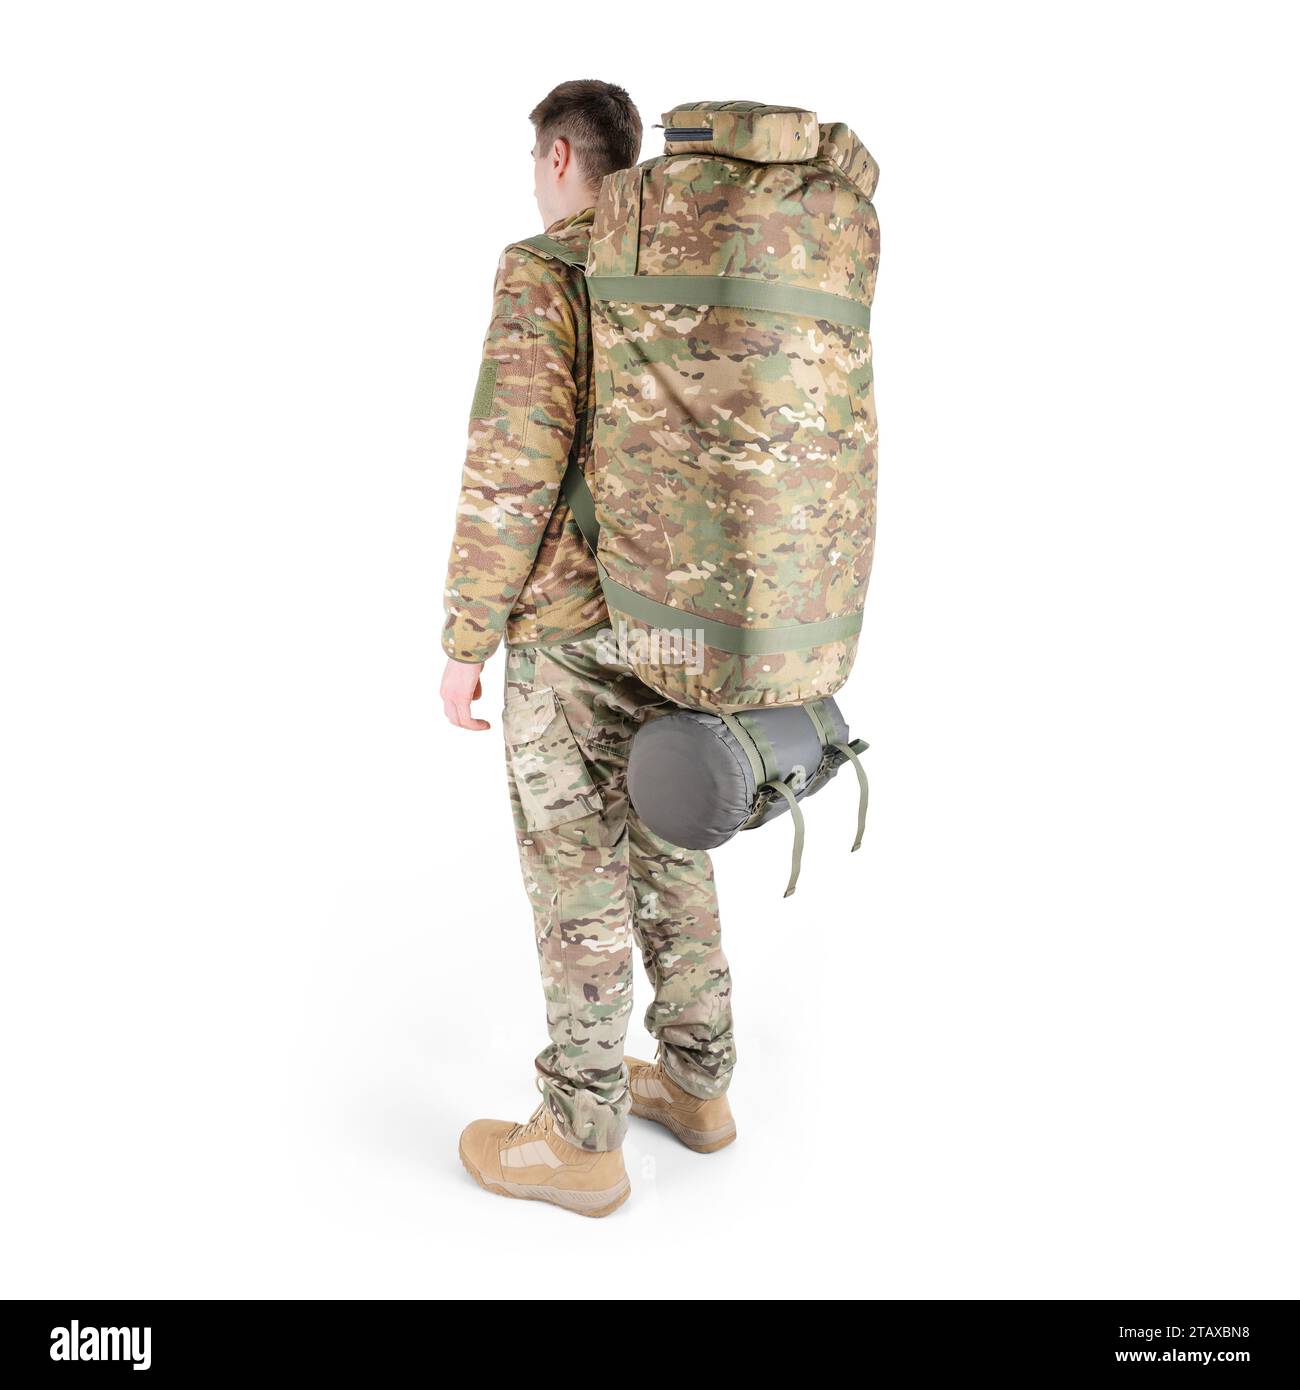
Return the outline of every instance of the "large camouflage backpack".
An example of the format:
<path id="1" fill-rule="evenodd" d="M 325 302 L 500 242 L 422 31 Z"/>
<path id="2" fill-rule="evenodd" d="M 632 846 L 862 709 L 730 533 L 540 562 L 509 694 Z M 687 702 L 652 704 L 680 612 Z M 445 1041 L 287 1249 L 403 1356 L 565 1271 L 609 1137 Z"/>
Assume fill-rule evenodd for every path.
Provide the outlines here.
<path id="1" fill-rule="evenodd" d="M 740 819 L 747 788 L 760 791 L 744 829 L 789 806 L 803 834 L 794 798 L 816 789 L 849 757 L 857 766 L 865 815 L 866 779 L 832 701 L 854 662 L 873 550 L 876 488 L 876 425 L 869 326 L 879 253 L 879 224 L 871 201 L 879 167 L 844 124 L 822 124 L 807 110 L 742 102 L 696 102 L 664 114 L 666 153 L 603 180 L 586 269 L 594 339 L 594 499 L 580 470 L 572 467 L 563 487 L 578 522 L 598 555 L 605 595 L 624 657 L 645 683 L 679 705 L 714 716 L 655 729 L 655 760 L 643 759 L 642 804 L 661 799 L 681 825 L 682 776 L 657 799 L 651 782 L 667 768 L 709 764 L 709 737 L 726 740 L 721 767 L 744 755 L 753 773 L 723 796 L 713 786 L 690 830 L 678 829 L 675 843 L 713 845 Z M 799 744 L 762 726 L 790 705 L 801 705 L 821 751 L 817 772 L 772 750 Z M 682 740 L 675 758 L 666 756 L 670 736 Z"/>
<path id="2" fill-rule="evenodd" d="M 869 325 L 879 251 L 879 224 L 871 202 L 879 167 L 845 124 L 818 124 L 813 112 L 741 102 L 699 102 L 678 106 L 664 116 L 667 153 L 603 180 L 586 268 L 595 346 L 594 470 L 600 558 L 611 616 L 625 625 L 631 664 L 644 682 L 681 705 L 720 712 L 799 703 L 830 695 L 845 682 L 854 658 L 874 545 L 876 432 Z"/>

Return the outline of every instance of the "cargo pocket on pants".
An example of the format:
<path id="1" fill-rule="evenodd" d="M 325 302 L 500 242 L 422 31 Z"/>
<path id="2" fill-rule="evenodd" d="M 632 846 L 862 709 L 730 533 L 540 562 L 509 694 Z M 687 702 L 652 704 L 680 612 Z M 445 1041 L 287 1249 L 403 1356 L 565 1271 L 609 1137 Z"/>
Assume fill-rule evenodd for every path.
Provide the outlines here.
<path id="1" fill-rule="evenodd" d="M 504 711 L 503 722 L 509 757 L 527 828 L 539 831 L 600 812 L 602 804 L 588 768 L 554 691 L 542 688 L 509 700 Z"/>

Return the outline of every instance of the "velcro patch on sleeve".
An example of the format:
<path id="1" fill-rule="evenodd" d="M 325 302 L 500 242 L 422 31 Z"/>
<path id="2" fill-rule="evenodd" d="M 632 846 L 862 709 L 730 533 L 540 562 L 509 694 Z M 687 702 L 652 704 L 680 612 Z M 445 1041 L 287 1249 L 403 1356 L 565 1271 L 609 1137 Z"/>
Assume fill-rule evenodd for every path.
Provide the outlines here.
<path id="1" fill-rule="evenodd" d="M 482 362 L 477 381 L 471 409 L 471 418 L 487 418 L 495 413 L 493 409 L 495 398 L 497 371 L 497 361 L 488 359 Z"/>

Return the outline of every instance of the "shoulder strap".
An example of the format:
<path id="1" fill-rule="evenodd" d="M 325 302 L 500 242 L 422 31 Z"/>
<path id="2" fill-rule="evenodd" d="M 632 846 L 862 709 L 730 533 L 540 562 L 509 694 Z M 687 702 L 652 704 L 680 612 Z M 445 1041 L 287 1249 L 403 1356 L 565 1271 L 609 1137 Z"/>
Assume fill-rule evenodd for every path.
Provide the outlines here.
<path id="1" fill-rule="evenodd" d="M 557 260 L 572 268 L 578 269 L 585 274 L 587 256 L 574 248 L 546 235 L 537 235 L 520 241 L 514 244 L 530 248 L 551 259 Z"/>
<path id="2" fill-rule="evenodd" d="M 583 537 L 600 567 L 598 552 L 599 529 L 594 499 L 577 459 L 570 459 L 561 483 L 561 490 Z M 585 274 L 586 254 L 547 235 L 539 234 L 513 244 L 531 249 L 549 259 L 556 260 Z"/>
<path id="3" fill-rule="evenodd" d="M 599 527 L 594 499 L 581 467 L 576 459 L 571 459 L 561 482 L 561 490 L 568 503 L 575 521 L 591 552 L 598 559 Z"/>

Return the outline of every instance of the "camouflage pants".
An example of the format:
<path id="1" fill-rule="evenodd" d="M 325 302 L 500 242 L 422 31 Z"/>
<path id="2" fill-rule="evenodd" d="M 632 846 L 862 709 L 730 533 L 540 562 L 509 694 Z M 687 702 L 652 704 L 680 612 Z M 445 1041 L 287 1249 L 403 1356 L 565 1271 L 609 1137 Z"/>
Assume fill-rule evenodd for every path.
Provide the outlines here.
<path id="1" fill-rule="evenodd" d="M 641 824 L 628 803 L 626 771 L 630 741 L 641 719 L 664 702 L 621 664 L 607 631 L 567 643 L 509 650 L 504 718 L 509 783 L 522 870 L 534 915 L 550 1042 L 536 1060 L 548 1106 L 564 1136 L 590 1150 L 608 1150 L 622 1143 L 630 1103 L 623 1047 L 632 1003 L 632 944 L 635 939 L 656 994 L 644 1018 L 670 1073 L 689 1093 L 708 1099 L 726 1090 L 734 1062 L 729 971 L 721 949 L 716 891 L 707 854 L 672 847 Z"/>

